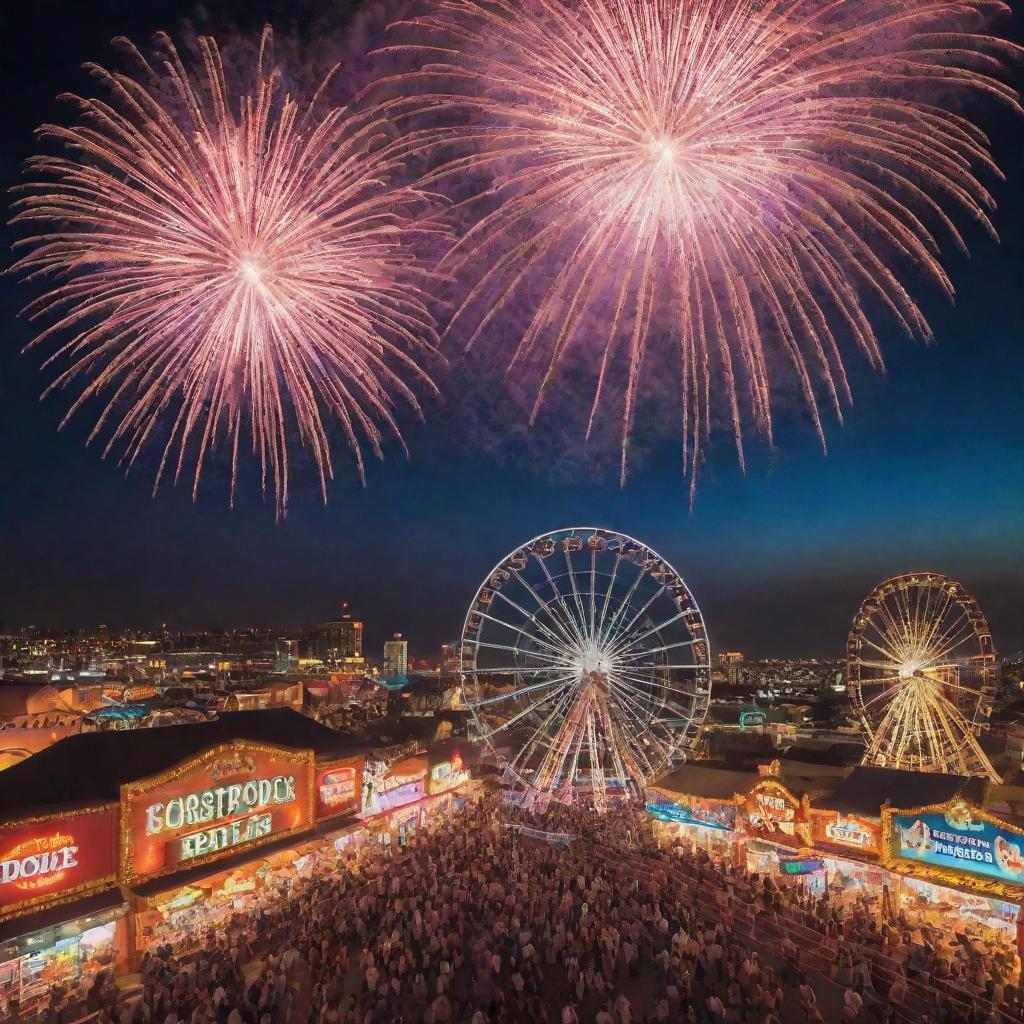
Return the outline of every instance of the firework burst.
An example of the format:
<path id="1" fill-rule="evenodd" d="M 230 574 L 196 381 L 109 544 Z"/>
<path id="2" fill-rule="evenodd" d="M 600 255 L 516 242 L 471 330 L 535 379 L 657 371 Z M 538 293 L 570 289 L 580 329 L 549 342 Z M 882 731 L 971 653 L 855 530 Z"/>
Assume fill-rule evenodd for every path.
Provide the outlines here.
<path id="1" fill-rule="evenodd" d="M 939 260 L 939 234 L 965 245 L 951 215 L 964 213 L 991 231 L 992 199 L 977 174 L 999 176 L 983 132 L 945 104 L 962 93 L 994 97 L 1017 108 L 1016 94 L 999 79 L 1015 47 L 980 33 L 981 20 L 1006 6 L 985 0 L 862 0 L 534 0 L 524 5 L 500 0 L 443 0 L 432 13 L 398 24 L 416 35 L 388 49 L 412 52 L 422 66 L 379 85 L 405 94 L 377 100 L 385 116 L 409 120 L 404 143 L 410 154 L 440 154 L 429 182 L 447 182 L 473 221 L 446 258 L 449 273 L 472 273 L 474 282 L 451 323 L 467 322 L 467 348 L 526 295 L 537 296 L 509 363 L 538 376 L 531 423 L 569 349 L 585 350 L 595 370 L 587 436 L 610 393 L 621 415 L 621 474 L 625 481 L 628 443 L 653 326 L 669 321 L 678 357 L 655 369 L 660 380 L 679 374 L 684 452 L 693 490 L 701 449 L 718 406 L 730 423 L 742 465 L 744 430 L 749 424 L 772 440 L 772 384 L 782 372 L 800 390 L 824 444 L 820 403 L 839 415 L 851 398 L 841 348 L 850 344 L 881 368 L 882 354 L 872 321 L 876 306 L 909 334 L 928 339 L 930 328 L 903 280 L 916 273 L 952 297 L 953 287 Z"/>
<path id="2" fill-rule="evenodd" d="M 48 391 L 84 380 L 68 417 L 91 399 L 106 400 L 89 440 L 106 433 L 104 455 L 117 447 L 128 466 L 154 441 L 163 450 L 156 476 L 192 474 L 194 495 L 210 451 L 220 442 L 230 450 L 232 501 L 235 496 L 241 438 L 247 432 L 259 461 L 264 492 L 273 489 L 278 516 L 286 511 L 289 486 L 288 452 L 294 436 L 312 452 L 324 500 L 333 471 L 327 424 L 337 417 L 363 475 L 363 445 L 381 457 L 384 432 L 400 436 L 395 416 L 398 398 L 420 412 L 411 382 L 433 387 L 419 361 L 438 341 L 424 301 L 425 278 L 412 245 L 418 232 L 432 232 L 430 223 L 414 222 L 422 196 L 409 188 L 391 187 L 398 165 L 386 154 L 381 125 L 369 118 L 354 122 L 336 107 L 321 111 L 324 85 L 307 105 L 298 103 L 282 86 L 280 72 L 270 66 L 269 28 L 261 42 L 254 90 L 233 99 L 216 44 L 206 37 L 198 40 L 199 69 L 189 69 L 167 36 L 157 37 L 162 59 L 153 67 L 127 42 L 142 71 L 135 77 L 89 66 L 111 98 L 70 97 L 81 115 L 74 127 L 45 125 L 39 134 L 62 142 L 67 155 L 35 157 L 12 220 L 32 230 L 14 270 L 30 278 L 57 282 L 24 312 L 56 320 L 31 345 L 70 331 L 74 334 L 46 361 L 67 363 Z"/>

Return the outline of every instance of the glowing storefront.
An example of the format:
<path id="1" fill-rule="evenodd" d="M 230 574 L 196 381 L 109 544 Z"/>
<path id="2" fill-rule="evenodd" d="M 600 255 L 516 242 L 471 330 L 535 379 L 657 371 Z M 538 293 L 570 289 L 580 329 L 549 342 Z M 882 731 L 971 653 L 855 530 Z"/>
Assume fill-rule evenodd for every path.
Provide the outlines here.
<path id="1" fill-rule="evenodd" d="M 125 903 L 116 885 L 116 805 L 110 804 L 11 819 L 0 824 L 0 1019 L 40 1008 L 54 984 L 74 984 L 84 972 L 93 975 L 107 967 L 115 967 L 124 944 Z"/>

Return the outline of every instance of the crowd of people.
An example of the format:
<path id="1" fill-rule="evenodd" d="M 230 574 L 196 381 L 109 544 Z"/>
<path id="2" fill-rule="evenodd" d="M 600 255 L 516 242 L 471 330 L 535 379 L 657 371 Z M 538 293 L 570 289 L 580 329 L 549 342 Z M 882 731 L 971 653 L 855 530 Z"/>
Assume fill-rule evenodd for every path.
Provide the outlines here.
<path id="1" fill-rule="evenodd" d="M 395 852 L 367 842 L 355 859 L 297 883 L 288 896 L 253 919 L 207 937 L 203 950 L 180 958 L 168 947 L 146 955 L 135 988 L 122 990 L 106 972 L 74 993 L 54 992 L 46 1024 L 71 1024 L 91 1012 L 96 1024 L 619 1024 L 663 1022 L 763 1024 L 891 1021 L 899 1010 L 899 990 L 872 1000 L 871 971 L 856 973 L 841 989 L 804 970 L 800 950 L 783 929 L 760 936 L 740 927 L 740 905 L 755 905 L 764 916 L 797 909 L 818 922 L 823 937 L 835 923 L 804 895 L 685 850 L 657 851 L 640 817 L 626 810 L 598 816 L 583 808 L 510 812 L 496 796 L 487 796 L 414 836 Z M 695 896 L 698 884 L 733 894 L 709 908 Z M 979 1005 L 977 1022 L 992 1019 Z"/>

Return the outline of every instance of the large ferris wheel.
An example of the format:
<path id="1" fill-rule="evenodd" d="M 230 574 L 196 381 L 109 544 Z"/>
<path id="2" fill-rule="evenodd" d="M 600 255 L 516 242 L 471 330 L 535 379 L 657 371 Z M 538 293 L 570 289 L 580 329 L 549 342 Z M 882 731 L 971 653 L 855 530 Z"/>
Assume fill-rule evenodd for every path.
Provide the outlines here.
<path id="1" fill-rule="evenodd" d="M 922 572 L 898 576 L 879 584 L 863 602 L 853 622 L 847 645 L 847 675 L 853 707 L 867 735 L 864 763 L 887 767 L 965 775 L 985 775 L 999 781 L 976 736 L 987 717 L 995 691 L 995 653 L 988 624 L 975 599 L 956 581 L 938 573 Z"/>
<path id="2" fill-rule="evenodd" d="M 627 535 L 602 529 L 575 527 L 542 534 L 512 551 L 493 568 L 477 591 L 466 616 L 462 640 L 463 699 L 473 715 L 476 731 L 496 755 L 509 781 L 528 800 L 544 806 L 552 799 L 568 802 L 584 798 L 599 807 L 638 794 L 647 783 L 673 765 L 697 742 L 710 699 L 710 652 L 702 615 L 688 588 L 674 568 L 648 546 Z"/>

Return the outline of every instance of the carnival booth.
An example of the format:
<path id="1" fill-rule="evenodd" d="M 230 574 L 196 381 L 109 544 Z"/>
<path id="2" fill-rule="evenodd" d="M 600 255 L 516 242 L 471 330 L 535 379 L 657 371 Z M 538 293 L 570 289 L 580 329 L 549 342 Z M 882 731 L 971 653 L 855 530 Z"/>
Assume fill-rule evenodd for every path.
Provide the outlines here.
<path id="1" fill-rule="evenodd" d="M 655 837 L 661 846 L 680 843 L 691 848 L 702 849 L 713 855 L 731 859 L 737 852 L 737 824 L 741 794 L 746 792 L 757 778 L 756 773 L 736 771 L 725 766 L 707 762 L 694 762 L 685 765 L 661 779 L 647 790 L 647 811 L 652 817 Z"/>
<path id="2" fill-rule="evenodd" d="M 901 877 L 900 908 L 914 923 L 914 938 L 953 953 L 954 943 L 992 957 L 1018 952 L 1018 920 L 1024 893 L 1024 820 L 996 816 L 961 795 L 943 803 L 906 808 L 882 807 L 881 853 L 883 865 Z"/>
<path id="3" fill-rule="evenodd" d="M 0 863 L 0 1020 L 47 997 L 54 986 L 72 986 L 84 975 L 105 969 L 132 970 L 147 950 L 168 946 L 180 955 L 201 946 L 212 932 L 235 937 L 242 947 L 256 917 L 309 877 L 340 871 L 374 828 L 398 846 L 431 815 L 449 812 L 467 797 L 469 775 L 460 746 L 453 742 L 389 763 L 370 759 L 363 741 L 323 726 L 288 708 L 222 714 L 211 722 L 143 731 L 89 733 L 72 736 L 0 774 Z"/>
<path id="4" fill-rule="evenodd" d="M 117 866 L 117 807 L 112 804 L 17 818 L 0 824 L 0 1019 L 43 1006 L 53 986 L 73 987 L 83 977 L 117 965 L 126 908 L 121 892 L 115 887 Z"/>

